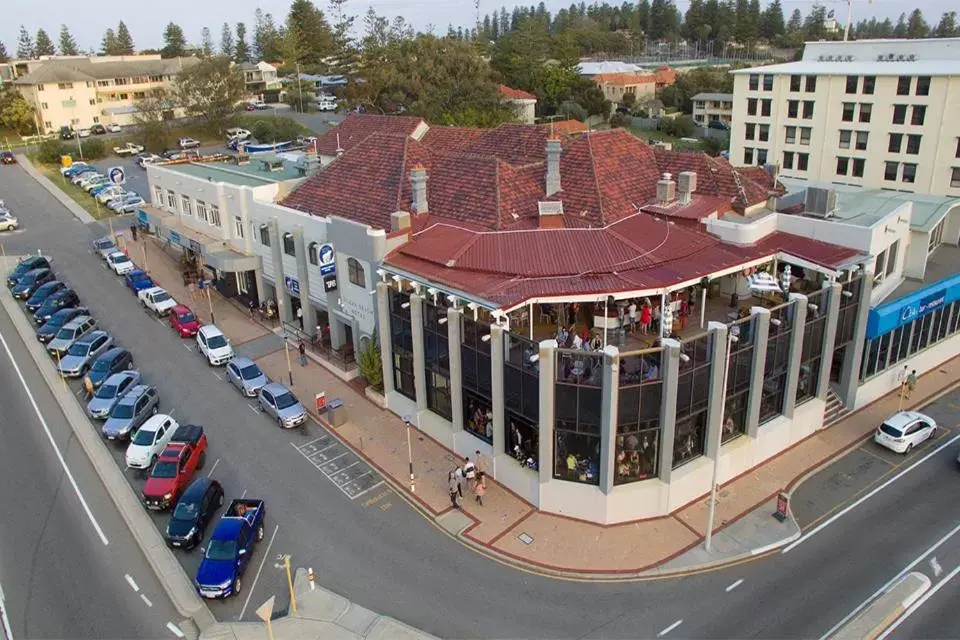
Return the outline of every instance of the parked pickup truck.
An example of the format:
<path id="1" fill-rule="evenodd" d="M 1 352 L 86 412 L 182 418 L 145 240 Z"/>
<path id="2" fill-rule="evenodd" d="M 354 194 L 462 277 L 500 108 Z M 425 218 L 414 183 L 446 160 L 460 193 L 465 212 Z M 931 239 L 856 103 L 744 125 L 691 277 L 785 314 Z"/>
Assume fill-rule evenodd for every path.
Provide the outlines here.
<path id="1" fill-rule="evenodd" d="M 220 520 L 211 536 L 196 574 L 195 586 L 202 597 L 212 599 L 222 599 L 240 593 L 242 586 L 241 578 L 250 562 L 254 546 L 264 538 L 265 505 L 262 499 L 237 499 L 232 502 Z"/>
<path id="2" fill-rule="evenodd" d="M 202 426 L 194 425 L 180 425 L 152 468 L 144 486 L 142 495 L 145 506 L 152 510 L 165 510 L 177 501 L 181 493 L 186 489 L 197 470 L 204 467 L 207 439 Z"/>
<path id="3" fill-rule="evenodd" d="M 113 148 L 114 153 L 119 156 L 129 155 L 130 156 L 134 156 L 143 152 L 144 148 L 143 146 L 128 142 L 122 145 Z"/>

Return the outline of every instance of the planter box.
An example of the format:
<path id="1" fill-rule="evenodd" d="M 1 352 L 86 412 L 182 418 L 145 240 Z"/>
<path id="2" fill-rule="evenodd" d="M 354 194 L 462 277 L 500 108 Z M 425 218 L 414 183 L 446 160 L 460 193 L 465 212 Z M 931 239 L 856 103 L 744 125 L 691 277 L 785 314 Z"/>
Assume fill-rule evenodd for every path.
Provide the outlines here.
<path id="1" fill-rule="evenodd" d="M 386 410 L 387 406 L 385 397 L 372 386 L 368 386 L 364 389 L 364 393 L 367 398 L 381 408 Z"/>

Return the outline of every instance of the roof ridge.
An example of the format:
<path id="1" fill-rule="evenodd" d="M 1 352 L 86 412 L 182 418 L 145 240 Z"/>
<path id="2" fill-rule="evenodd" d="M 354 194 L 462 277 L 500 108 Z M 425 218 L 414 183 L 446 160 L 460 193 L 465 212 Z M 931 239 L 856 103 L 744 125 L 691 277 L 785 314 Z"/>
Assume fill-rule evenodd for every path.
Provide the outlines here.
<path id="1" fill-rule="evenodd" d="M 496 158 L 494 167 L 495 203 L 495 209 L 496 213 L 495 220 L 495 229 L 499 231 L 502 227 L 502 215 L 501 206 L 502 204 L 500 182 L 500 162 L 499 158 Z"/>
<path id="2" fill-rule="evenodd" d="M 593 175 L 593 183 L 596 190 L 598 203 L 600 211 L 600 222 L 602 227 L 606 227 L 605 213 L 604 209 L 603 194 L 600 186 L 596 168 L 592 142 L 590 136 L 586 136 L 590 163 L 590 168 Z"/>
<path id="3" fill-rule="evenodd" d="M 398 182 L 396 204 L 396 210 L 402 210 L 403 202 L 403 192 L 404 180 L 406 173 L 407 156 L 410 136 L 404 136 L 404 142 L 403 153 L 399 168 L 400 176 Z"/>

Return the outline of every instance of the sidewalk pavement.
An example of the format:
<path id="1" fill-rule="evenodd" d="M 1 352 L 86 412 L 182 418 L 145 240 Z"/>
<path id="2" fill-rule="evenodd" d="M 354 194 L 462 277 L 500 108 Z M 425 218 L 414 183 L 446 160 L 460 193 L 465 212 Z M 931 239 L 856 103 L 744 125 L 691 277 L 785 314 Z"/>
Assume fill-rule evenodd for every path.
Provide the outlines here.
<path id="1" fill-rule="evenodd" d="M 412 444 L 417 493 L 410 493 L 405 429 L 402 420 L 335 376 L 308 351 L 308 365 L 301 367 L 294 351 L 291 356 L 294 390 L 316 419 L 380 471 L 393 488 L 426 516 L 462 542 L 495 559 L 539 573 L 589 579 L 611 580 L 681 573 L 757 555 L 792 541 L 801 533 L 792 517 L 781 523 L 771 517 L 779 491 L 790 491 L 803 479 L 862 442 L 882 420 L 898 409 L 897 393 L 891 393 L 818 432 L 757 467 L 719 487 L 712 553 L 702 550 L 709 500 L 706 494 L 667 517 L 603 526 L 539 511 L 491 478 L 482 508 L 467 495 L 461 510 L 452 510 L 446 488 L 448 472 L 460 462 L 457 456 L 424 433 L 418 432 Z M 960 357 L 947 361 L 920 378 L 912 399 L 904 402 L 904 409 L 917 408 L 960 379 Z M 215 295 L 214 308 L 218 324 L 236 344 L 265 334 L 268 329 L 250 320 L 249 315 Z M 179 301 L 186 294 L 170 258 L 156 249 L 150 256 L 151 275 Z M 336 430 L 325 423 L 325 416 L 316 415 L 312 398 L 322 390 L 329 399 L 342 398 L 349 420 Z M 287 380 L 287 359 L 282 348 L 256 360 L 270 379 Z M 206 301 L 192 306 L 204 318 Z"/>
<path id="2" fill-rule="evenodd" d="M 318 585 L 312 588 L 307 578 L 306 570 L 298 568 L 294 583 L 297 611 L 271 621 L 272 639 L 278 640 L 436 640 L 432 636 L 389 617 L 383 616 L 357 605 Z M 200 640 L 263 640 L 266 636 L 265 622 L 220 622 L 206 629 L 200 636 Z"/>

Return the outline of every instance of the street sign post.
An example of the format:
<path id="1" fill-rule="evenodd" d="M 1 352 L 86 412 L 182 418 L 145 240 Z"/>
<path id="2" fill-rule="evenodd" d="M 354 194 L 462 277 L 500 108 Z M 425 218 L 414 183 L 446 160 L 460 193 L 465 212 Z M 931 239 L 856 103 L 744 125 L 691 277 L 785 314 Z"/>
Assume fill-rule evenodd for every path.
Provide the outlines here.
<path id="1" fill-rule="evenodd" d="M 326 392 L 321 392 L 316 394 L 315 393 L 316 409 L 318 414 L 324 412 L 327 406 Z"/>
<path id="2" fill-rule="evenodd" d="M 273 635 L 271 623 L 273 610 L 275 602 L 275 596 L 271 596 L 268 600 L 261 605 L 255 612 L 258 617 L 265 622 L 267 631 L 268 640 L 273 640 L 274 636 Z"/>
<path id="3" fill-rule="evenodd" d="M 782 523 L 786 520 L 787 516 L 789 497 L 785 492 L 779 492 L 777 498 L 777 510 L 772 516 Z"/>

